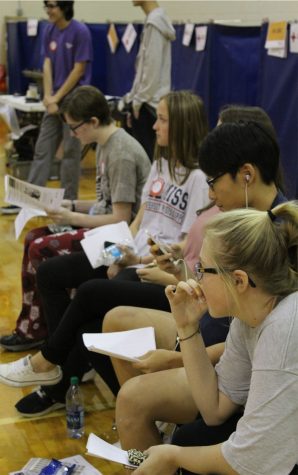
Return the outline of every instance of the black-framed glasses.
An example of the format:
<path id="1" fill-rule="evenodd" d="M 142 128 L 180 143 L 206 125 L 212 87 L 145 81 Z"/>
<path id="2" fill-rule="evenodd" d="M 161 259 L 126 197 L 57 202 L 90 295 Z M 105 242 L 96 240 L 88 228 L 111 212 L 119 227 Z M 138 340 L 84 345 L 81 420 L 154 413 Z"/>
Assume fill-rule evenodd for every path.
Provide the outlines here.
<path id="1" fill-rule="evenodd" d="M 53 9 L 58 7 L 58 6 L 57 4 L 53 4 L 49 3 L 50 4 L 45 4 L 43 8 L 46 10 L 49 9 Z"/>
<path id="2" fill-rule="evenodd" d="M 90 121 L 89 120 L 85 120 L 81 122 L 75 126 L 71 126 L 70 124 L 67 124 L 70 129 L 74 134 L 76 130 L 86 123 Z"/>
<path id="3" fill-rule="evenodd" d="M 204 274 L 206 273 L 215 274 L 219 274 L 220 272 L 215 268 L 206 268 L 202 267 L 200 262 L 199 262 L 195 264 L 194 269 L 194 274 L 197 281 L 200 282 L 202 279 Z M 248 275 L 248 281 L 251 287 L 256 288 L 256 285 L 250 277 Z M 232 271 L 227 271 L 230 272 Z"/>
<path id="4" fill-rule="evenodd" d="M 206 179 L 206 182 L 211 189 L 212 191 L 214 188 L 214 184 L 216 181 L 217 180 L 221 177 L 227 173 L 228 172 L 220 172 L 219 174 L 212 178 Z"/>

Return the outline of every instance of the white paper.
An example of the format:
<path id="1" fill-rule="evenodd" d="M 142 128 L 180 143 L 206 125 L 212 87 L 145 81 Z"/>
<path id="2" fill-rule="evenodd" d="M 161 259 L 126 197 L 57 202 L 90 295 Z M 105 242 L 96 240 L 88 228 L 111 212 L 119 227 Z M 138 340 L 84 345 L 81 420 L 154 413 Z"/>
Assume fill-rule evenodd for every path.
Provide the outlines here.
<path id="1" fill-rule="evenodd" d="M 135 468 L 136 466 L 129 463 L 127 451 L 125 451 L 113 445 L 106 442 L 92 433 L 88 437 L 87 445 L 86 446 L 88 455 L 92 455 L 101 458 L 128 466 L 129 467 Z"/>
<path id="2" fill-rule="evenodd" d="M 74 456 L 73 456 L 62 459 L 62 462 L 64 462 L 78 465 L 73 473 L 75 475 L 104 475 L 94 467 L 86 460 L 80 455 L 76 455 Z"/>
<path id="3" fill-rule="evenodd" d="M 9 175 L 5 175 L 4 179 L 5 197 L 5 202 L 23 208 L 15 220 L 15 231 L 17 240 L 25 225 L 32 217 L 39 216 L 46 216 L 45 208 L 58 209 L 61 205 L 64 193 L 64 189 L 40 187 L 18 179 Z"/>
<path id="4" fill-rule="evenodd" d="M 61 459 L 61 461 L 67 464 L 77 464 L 73 472 L 72 471 L 73 475 L 104 475 L 100 472 L 88 462 L 80 455 L 77 455 Z M 42 469 L 50 463 L 50 459 L 42 458 L 31 458 L 21 470 L 32 475 L 39 475 Z M 20 475 L 20 470 L 9 473 L 9 475 Z"/>
<path id="5" fill-rule="evenodd" d="M 285 45 L 286 39 L 282 40 L 267 40 L 265 43 L 265 49 L 283 49 Z"/>
<path id="6" fill-rule="evenodd" d="M 207 26 L 198 26 L 195 28 L 196 38 L 196 51 L 204 51 L 206 43 L 207 35 Z"/>
<path id="7" fill-rule="evenodd" d="M 139 357 L 148 352 L 156 349 L 155 335 L 153 327 L 146 327 L 133 330 L 119 332 L 103 333 L 95 334 L 97 333 L 87 333 L 83 334 L 83 341 L 88 350 L 111 356 L 128 361 L 138 361 Z"/>
<path id="8" fill-rule="evenodd" d="M 192 23 L 186 23 L 184 29 L 182 43 L 184 46 L 188 46 L 190 45 L 194 29 L 194 24 Z"/>
<path id="9" fill-rule="evenodd" d="M 287 33 L 286 22 L 282 21 L 280 22 L 273 22 L 268 25 L 267 37 L 266 38 L 265 45 L 265 49 L 276 49 L 283 50 L 286 46 L 287 37 Z M 283 34 L 284 32 L 284 36 L 281 36 L 281 32 Z"/>
<path id="10" fill-rule="evenodd" d="M 121 40 L 125 48 L 127 53 L 129 53 L 131 50 L 135 42 L 137 35 L 137 33 L 132 23 L 131 23 L 127 25 L 127 26 Z"/>
<path id="11" fill-rule="evenodd" d="M 30 36 L 35 36 L 37 35 L 38 25 L 38 19 L 28 19 L 27 24 L 27 35 Z"/>
<path id="12" fill-rule="evenodd" d="M 11 139 L 13 140 L 17 140 L 26 132 L 33 129 L 35 129 L 38 127 L 36 125 L 30 124 L 21 128 L 20 129 L 18 118 L 15 109 L 11 106 L 7 104 L 3 103 L 2 105 L 1 96 L 0 99 L 0 114 L 8 126 L 10 130 L 9 134 Z"/>
<path id="13" fill-rule="evenodd" d="M 57 209 L 60 207 L 63 199 L 64 189 L 56 188 L 48 188 L 35 185 L 26 182 L 9 175 L 5 175 L 4 181 L 5 193 L 5 202 L 24 208 L 31 208 L 37 210 L 45 210 L 46 208 Z"/>
<path id="14" fill-rule="evenodd" d="M 268 56 L 272 56 L 280 58 L 286 58 L 287 56 L 287 51 L 286 47 L 282 48 L 269 48 L 267 51 Z"/>
<path id="15" fill-rule="evenodd" d="M 298 23 L 291 23 L 290 26 L 290 36 L 289 49 L 291 53 L 298 53 Z"/>
<path id="16" fill-rule="evenodd" d="M 0 95 L 0 103 L 5 104 L 13 108 L 13 109 L 20 110 L 26 112 L 43 112 L 45 111 L 45 107 L 42 102 L 42 101 L 32 103 L 30 102 L 26 102 L 26 97 L 24 96 L 2 95 Z M 22 128 L 21 131 L 23 130 Z"/>
<path id="17" fill-rule="evenodd" d="M 41 216 L 46 216 L 47 214 L 45 211 L 28 208 L 23 208 L 19 213 L 16 218 L 15 221 L 15 233 L 16 239 L 18 239 L 23 229 L 29 220 L 30 220 L 34 217 Z"/>
<path id="18" fill-rule="evenodd" d="M 133 237 L 126 221 L 121 221 L 123 222 L 98 227 L 90 230 L 84 233 L 84 238 L 81 242 L 82 247 L 92 267 L 96 268 L 103 265 L 102 254 L 104 247 L 104 242 L 107 241 L 115 243 L 129 245 L 136 253 L 136 249 Z"/>

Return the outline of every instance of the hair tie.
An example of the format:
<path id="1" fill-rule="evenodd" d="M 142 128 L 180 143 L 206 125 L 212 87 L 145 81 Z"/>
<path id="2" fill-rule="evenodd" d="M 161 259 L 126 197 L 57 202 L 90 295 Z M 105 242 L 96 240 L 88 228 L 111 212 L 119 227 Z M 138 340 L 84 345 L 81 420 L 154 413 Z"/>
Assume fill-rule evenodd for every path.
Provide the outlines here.
<path id="1" fill-rule="evenodd" d="M 274 222 L 277 218 L 277 217 L 271 210 L 267 210 L 268 215 L 272 222 Z"/>

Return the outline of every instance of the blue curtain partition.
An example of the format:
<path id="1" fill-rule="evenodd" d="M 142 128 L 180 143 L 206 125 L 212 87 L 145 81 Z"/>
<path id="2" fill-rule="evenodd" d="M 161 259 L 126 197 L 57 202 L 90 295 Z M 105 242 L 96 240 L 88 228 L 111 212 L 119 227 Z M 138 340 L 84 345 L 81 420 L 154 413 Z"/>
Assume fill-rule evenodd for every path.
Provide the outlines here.
<path id="1" fill-rule="evenodd" d="M 196 91 L 204 100 L 211 128 L 216 125 L 219 109 L 225 104 L 237 103 L 249 105 L 258 105 L 264 108 L 273 120 L 279 139 L 287 189 L 289 198 L 298 197 L 298 116 L 297 112 L 298 94 L 297 82 L 298 72 L 298 54 L 289 53 L 286 59 L 270 57 L 264 47 L 267 29 L 267 23 L 260 27 L 235 27 L 210 24 L 208 28 L 206 47 L 203 52 L 196 52 L 195 47 L 195 33 L 188 48 L 182 44 L 184 25 L 175 25 L 176 37 L 172 50 L 172 88 L 177 90 L 182 89 L 190 89 Z M 107 38 L 109 24 L 89 23 L 94 51 L 94 57 L 92 83 L 106 94 L 114 96 L 122 96 L 130 89 L 134 75 L 134 65 L 143 25 L 134 25 L 137 31 L 137 40 L 128 54 L 120 41 L 116 53 L 111 54 Z M 7 23 L 9 93 L 25 94 L 29 80 L 21 74 L 24 69 L 41 70 L 43 60 L 42 35 L 47 22 L 43 21 L 39 22 L 37 37 L 28 37 L 26 21 Z M 123 34 L 127 24 L 115 24 L 119 39 Z"/>
<path id="2" fill-rule="evenodd" d="M 260 78 L 258 93 L 258 102 L 260 106 L 264 108 L 271 118 L 278 134 L 281 151 L 281 159 L 283 167 L 287 192 L 290 198 L 298 198 L 298 88 L 297 84 L 298 72 L 298 54 L 288 52 L 287 58 L 283 59 L 269 56 L 264 48 L 268 24 L 262 26 L 261 37 L 262 46 L 261 53 Z"/>

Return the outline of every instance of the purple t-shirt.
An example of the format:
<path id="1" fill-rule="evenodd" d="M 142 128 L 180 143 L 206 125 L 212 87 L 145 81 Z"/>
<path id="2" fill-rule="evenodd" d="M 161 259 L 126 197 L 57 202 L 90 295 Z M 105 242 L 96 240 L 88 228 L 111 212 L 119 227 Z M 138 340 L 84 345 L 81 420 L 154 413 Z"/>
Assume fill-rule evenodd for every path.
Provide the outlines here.
<path id="1" fill-rule="evenodd" d="M 44 46 L 45 56 L 51 60 L 53 77 L 53 89 L 55 93 L 65 81 L 73 68 L 76 62 L 86 62 L 85 74 L 79 80 L 78 85 L 91 84 L 91 62 L 93 58 L 91 35 L 87 26 L 73 19 L 72 19 L 67 27 L 61 30 L 52 24 L 47 27 L 44 38 Z"/>

